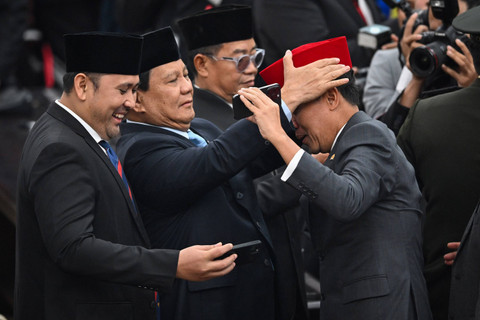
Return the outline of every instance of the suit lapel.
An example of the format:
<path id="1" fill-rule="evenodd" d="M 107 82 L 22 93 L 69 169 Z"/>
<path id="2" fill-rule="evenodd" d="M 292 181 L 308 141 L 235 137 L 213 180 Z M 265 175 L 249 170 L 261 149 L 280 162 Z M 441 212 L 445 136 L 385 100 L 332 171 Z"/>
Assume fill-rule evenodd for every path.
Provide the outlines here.
<path id="1" fill-rule="evenodd" d="M 460 243 L 460 245 L 457 251 L 457 255 L 458 255 L 464 246 L 473 228 L 474 223 L 477 218 L 478 213 L 479 215 L 480 207 L 480 202 L 479 202 L 476 207 L 466 227 Z"/>
<path id="2" fill-rule="evenodd" d="M 370 119 L 370 117 L 363 112 L 359 111 L 353 115 L 345 125 L 345 126 L 340 134 L 337 139 L 334 146 L 330 152 L 330 153 L 327 159 L 324 164 L 326 166 L 333 170 L 334 162 L 335 164 L 336 153 L 339 148 L 339 144 L 340 146 L 342 138 L 349 129 L 353 126 L 359 123 L 366 121 Z"/>
<path id="3" fill-rule="evenodd" d="M 103 164 L 107 167 L 115 181 L 121 191 L 123 196 L 128 204 L 129 210 L 137 226 L 144 241 L 148 244 L 150 243 L 139 214 L 135 208 L 123 181 L 111 162 L 107 155 L 103 152 L 101 148 L 92 137 L 80 123 L 67 112 L 60 107 L 55 103 L 53 103 L 48 110 L 48 113 L 71 128 L 74 132 L 83 137 L 86 143 L 91 149 L 100 159 Z"/>
<path id="4" fill-rule="evenodd" d="M 337 0 L 341 8 L 339 9 L 347 11 L 348 15 L 354 20 L 356 25 L 360 27 L 365 25 L 364 21 L 363 20 L 360 16 L 355 7 L 352 0 Z"/>
<path id="5" fill-rule="evenodd" d="M 382 18 L 382 14 L 380 10 L 378 10 L 378 7 L 374 0 L 368 0 L 366 1 L 371 13 L 373 19 L 375 23 L 379 23 L 386 19 Z"/>

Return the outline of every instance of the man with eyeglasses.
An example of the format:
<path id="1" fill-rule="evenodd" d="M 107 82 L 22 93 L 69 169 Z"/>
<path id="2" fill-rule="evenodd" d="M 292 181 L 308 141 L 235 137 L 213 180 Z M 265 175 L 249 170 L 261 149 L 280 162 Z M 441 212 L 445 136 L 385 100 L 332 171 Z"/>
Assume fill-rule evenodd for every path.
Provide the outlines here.
<path id="1" fill-rule="evenodd" d="M 251 8 L 247 6 L 238 6 L 233 5 L 219 7 L 209 10 L 200 12 L 191 16 L 180 19 L 178 25 L 183 36 L 183 41 L 188 51 L 188 59 L 187 64 L 194 77 L 195 86 L 194 91 L 194 108 L 197 117 L 208 119 L 217 125 L 220 129 L 225 130 L 234 122 L 232 106 L 232 99 L 239 89 L 253 86 L 256 75 L 265 55 L 265 51 L 257 47 L 253 37 L 252 17 Z"/>

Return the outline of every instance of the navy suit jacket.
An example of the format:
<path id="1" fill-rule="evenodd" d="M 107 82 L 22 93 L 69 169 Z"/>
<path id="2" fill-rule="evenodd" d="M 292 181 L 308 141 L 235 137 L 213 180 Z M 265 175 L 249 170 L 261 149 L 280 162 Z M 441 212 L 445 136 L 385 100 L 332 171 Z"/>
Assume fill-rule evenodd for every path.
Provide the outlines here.
<path id="1" fill-rule="evenodd" d="M 173 293 L 162 296 L 162 316 L 166 319 L 274 319 L 274 276 L 272 262 L 273 258 L 271 240 L 256 199 L 253 178 L 269 172 L 283 162 L 273 147 L 261 137 L 256 125 L 247 120 L 240 120 L 223 133 L 209 121 L 202 119 L 193 119 L 190 128 L 209 142 L 205 148 L 197 148 L 190 140 L 170 131 L 156 127 L 129 123 L 122 125 L 122 136 L 117 145 L 118 153 L 124 164 L 124 169 L 134 191 L 149 235 L 154 247 L 163 248 L 181 249 L 194 244 L 238 243 L 259 239 L 264 245 L 262 255 L 252 263 L 238 266 L 228 275 L 201 283 L 176 280 Z"/>

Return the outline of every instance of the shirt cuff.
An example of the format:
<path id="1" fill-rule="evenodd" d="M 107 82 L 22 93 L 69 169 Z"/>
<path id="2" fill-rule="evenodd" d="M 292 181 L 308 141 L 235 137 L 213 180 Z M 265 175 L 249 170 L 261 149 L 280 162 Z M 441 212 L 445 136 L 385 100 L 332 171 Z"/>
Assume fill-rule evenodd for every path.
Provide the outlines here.
<path id="1" fill-rule="evenodd" d="M 286 104 L 282 99 L 281 102 L 281 106 L 284 113 L 287 118 L 288 121 L 290 122 L 292 118 L 292 115 L 289 109 Z"/>
<path id="2" fill-rule="evenodd" d="M 281 177 L 281 180 L 285 182 L 286 181 L 288 180 L 295 170 L 301 158 L 305 152 L 303 149 L 300 149 L 295 155 L 290 162 Z"/>

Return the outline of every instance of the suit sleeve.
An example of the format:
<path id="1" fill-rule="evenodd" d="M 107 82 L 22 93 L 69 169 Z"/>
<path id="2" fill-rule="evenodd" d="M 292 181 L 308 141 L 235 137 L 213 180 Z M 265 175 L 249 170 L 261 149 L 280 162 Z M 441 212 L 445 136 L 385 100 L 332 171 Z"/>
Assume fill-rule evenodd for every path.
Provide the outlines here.
<path id="1" fill-rule="evenodd" d="M 262 177 L 258 182 L 256 189 L 257 196 L 259 205 L 263 213 L 267 216 L 271 216 L 283 213 L 290 208 L 297 207 L 299 204 L 300 192 L 284 182 L 280 179 L 285 167 L 273 174 Z"/>
<path id="2" fill-rule="evenodd" d="M 339 167 L 336 172 L 319 162 L 310 155 L 305 153 L 302 157 L 297 167 L 291 176 L 286 182 L 309 198 L 310 203 L 340 221 L 352 221 L 361 216 L 367 209 L 393 189 L 398 176 L 396 158 L 393 151 L 394 146 L 386 137 L 384 131 L 368 129 L 365 132 L 365 126 L 354 126 L 348 130 L 342 138 L 342 152 L 336 154 L 335 161 Z M 367 140 L 365 136 L 373 137 Z"/>
<path id="3" fill-rule="evenodd" d="M 247 120 L 243 120 L 236 123 L 216 139 L 212 141 L 204 148 L 193 147 L 182 138 L 164 134 L 153 134 L 147 137 L 142 137 L 131 146 L 125 154 L 125 169 L 128 180 L 132 182 L 136 197 L 147 199 L 150 204 L 158 210 L 174 213 L 183 207 L 187 207 L 215 187 L 220 186 L 252 162 L 270 146 L 261 136 L 256 125 Z"/>
<path id="4" fill-rule="evenodd" d="M 54 262 L 67 272 L 96 278 L 101 280 L 152 288 L 166 289 L 171 286 L 176 273 L 178 254 L 178 250 L 149 250 L 141 246 L 125 245 L 100 239 L 94 228 L 94 222 L 95 214 L 119 214 L 119 212 L 103 213 L 97 211 L 96 205 L 97 201 L 102 201 L 104 190 L 98 190 L 91 174 L 91 162 L 86 159 L 89 155 L 81 154 L 78 150 L 66 144 L 55 143 L 45 147 L 36 160 L 29 177 L 30 194 L 34 195 L 34 203 L 36 216 L 44 243 L 48 254 Z"/>

